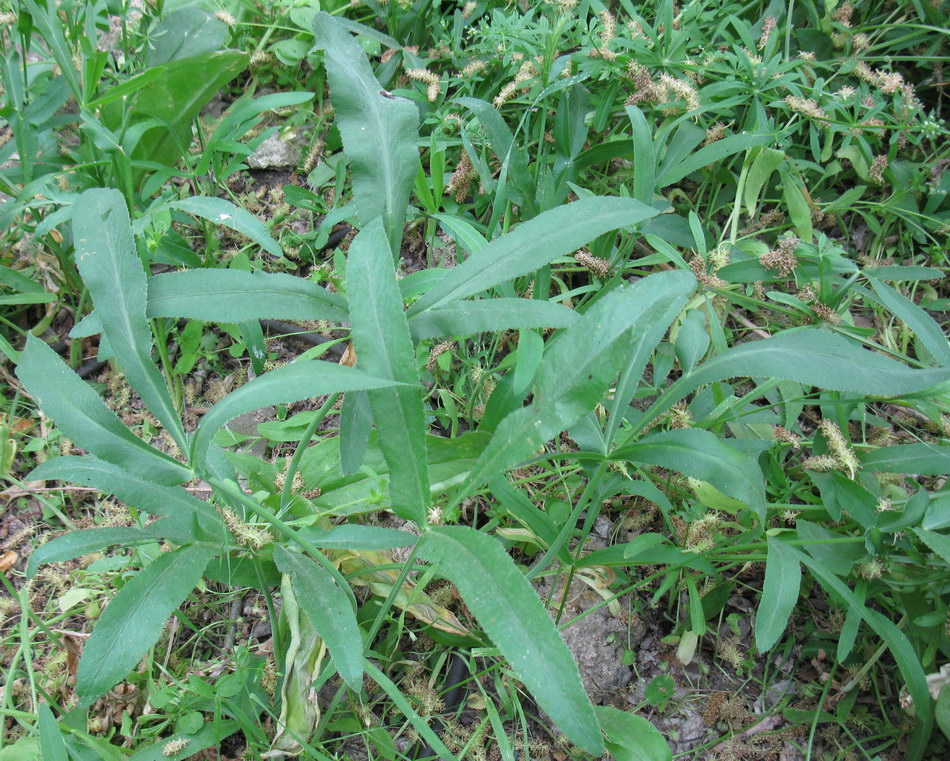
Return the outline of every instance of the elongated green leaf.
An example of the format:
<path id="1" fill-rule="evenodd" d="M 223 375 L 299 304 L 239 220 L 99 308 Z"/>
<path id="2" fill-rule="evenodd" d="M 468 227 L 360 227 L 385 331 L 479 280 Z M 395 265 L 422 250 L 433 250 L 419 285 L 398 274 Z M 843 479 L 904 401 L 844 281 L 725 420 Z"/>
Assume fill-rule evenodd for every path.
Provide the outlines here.
<path id="1" fill-rule="evenodd" d="M 871 472 L 910 473 L 924 475 L 945 475 L 950 472 L 950 448 L 922 442 L 913 444 L 882 447 L 861 455 L 862 469 Z"/>
<path id="2" fill-rule="evenodd" d="M 418 542 L 418 536 L 408 532 L 376 526 L 357 524 L 343 524 L 327 530 L 303 528 L 297 533 L 318 548 L 331 548 L 365 550 L 380 550 L 411 546 Z"/>
<path id="3" fill-rule="evenodd" d="M 40 747 L 44 761 L 68 761 L 68 753 L 64 739 L 50 708 L 47 703 L 42 703 L 39 708 L 39 723 Z"/>
<path id="4" fill-rule="evenodd" d="M 488 139 L 492 149 L 503 166 L 507 166 L 507 173 L 518 192 L 518 200 L 522 203 L 533 203 L 534 183 L 528 171 L 528 158 L 526 153 L 516 142 L 513 134 L 497 109 L 491 104 L 481 99 L 469 97 L 459 97 L 457 101 L 471 110 L 478 119 Z"/>
<path id="5" fill-rule="evenodd" d="M 788 380 L 829 390 L 888 397 L 918 392 L 950 380 L 950 368 L 911 369 L 893 360 L 860 348 L 845 338 L 820 329 L 805 329 L 785 332 L 771 338 L 753 341 L 734 347 L 706 361 L 693 372 L 676 381 L 647 412 L 645 417 L 649 419 L 699 387 L 728 378 L 753 376 Z"/>
<path id="6" fill-rule="evenodd" d="M 652 203 L 655 193 L 656 158 L 651 133 L 645 117 L 641 110 L 635 104 L 626 107 L 627 114 L 632 126 L 633 136 L 634 183 L 633 194 L 634 198 L 648 205 Z"/>
<path id="7" fill-rule="evenodd" d="M 481 332 L 500 331 L 505 329 L 562 328 L 572 324 L 580 317 L 576 312 L 559 304 L 533 299 L 498 298 L 473 301 L 456 301 L 419 313 L 408 322 L 413 337 L 417 340 L 447 336 L 462 337 Z"/>
<path id="8" fill-rule="evenodd" d="M 895 289 L 877 279 L 871 278 L 869 282 L 881 303 L 905 323 L 914 333 L 926 349 L 940 365 L 950 366 L 950 343 L 939 325 L 926 311 Z"/>
<path id="9" fill-rule="evenodd" d="M 173 404 L 163 377 L 151 359 L 152 333 L 146 317 L 147 289 L 146 273 L 137 254 L 126 203 L 121 193 L 112 189 L 90 189 L 81 194 L 74 205 L 73 222 L 76 264 L 89 291 L 106 336 L 129 383 L 182 448 L 186 448 L 186 438 L 182 424 Z"/>
<path id="10" fill-rule="evenodd" d="M 95 552 L 114 545 L 129 546 L 155 540 L 157 534 L 150 528 L 143 529 L 128 527 L 112 527 L 74 531 L 46 542 L 31 553 L 27 568 L 27 576 L 32 577 L 41 565 L 69 560 Z"/>
<path id="11" fill-rule="evenodd" d="M 720 491 L 749 505 L 761 520 L 765 518 L 765 491 L 763 475 L 755 460 L 746 454 L 730 446 L 721 438 L 707 431 L 699 429 L 676 429 L 650 435 L 640 441 L 615 451 L 610 457 L 620 457 L 631 461 L 669 468 L 703 481 L 707 481 Z"/>
<path id="12" fill-rule="evenodd" d="M 419 546 L 419 557 L 439 567 L 437 571 L 453 583 L 487 635 L 499 649 L 517 676 L 527 687 L 541 707 L 568 738 L 588 753 L 598 756 L 603 752 L 603 743 L 593 709 L 581 683 L 577 666 L 538 596 L 500 544 L 494 539 L 471 528 L 459 526 L 437 526 L 426 533 Z"/>
<path id="13" fill-rule="evenodd" d="M 696 283 L 691 274 L 682 272 L 664 272 L 618 287 L 595 302 L 578 321 L 548 345 L 536 375 L 534 402 L 528 407 L 517 409 L 503 420 L 470 474 L 462 493 L 466 494 L 506 468 L 530 456 L 544 443 L 569 427 L 585 413 L 600 402 L 624 361 L 630 356 L 643 330 L 647 330 L 657 305 L 684 302 Z"/>
<path id="14" fill-rule="evenodd" d="M 622 227 L 635 225 L 656 215 L 657 211 L 635 200 L 611 197 L 592 197 L 569 203 L 543 213 L 519 226 L 513 231 L 492 241 L 447 273 L 435 287 L 417 301 L 409 311 L 411 316 L 454 300 L 466 298 L 508 281 L 515 277 L 532 272 L 559 257 L 571 254 L 597 236 Z"/>
<path id="15" fill-rule="evenodd" d="M 266 226 L 258 218 L 247 211 L 222 198 L 206 196 L 194 196 L 170 203 L 171 207 L 234 230 L 246 236 L 275 256 L 282 256 L 282 251 L 279 245 L 271 236 Z"/>
<path id="16" fill-rule="evenodd" d="M 638 322 L 637 339 L 635 345 L 622 369 L 617 382 L 612 402 L 607 403 L 610 413 L 604 434 L 604 454 L 608 452 L 618 429 L 642 379 L 642 373 L 654 350 L 673 321 L 683 308 L 690 294 L 681 292 L 650 307 Z"/>
<path id="17" fill-rule="evenodd" d="M 754 216 L 756 207 L 761 191 L 773 173 L 785 159 L 785 153 L 779 150 L 770 148 L 763 148 L 756 156 L 748 172 L 743 193 L 743 201 L 750 217 Z"/>
<path id="18" fill-rule="evenodd" d="M 79 378 L 42 340 L 29 336 L 16 373 L 33 398 L 63 433 L 80 446 L 107 461 L 144 475 L 157 483 L 168 485 L 190 480 L 194 475 L 189 469 L 153 448 L 133 435 L 101 400 L 91 387 Z"/>
<path id="19" fill-rule="evenodd" d="M 391 380 L 373 377 L 353 368 L 317 360 L 293 362 L 256 378 L 230 394 L 211 408 L 196 428 L 192 445 L 191 462 L 203 469 L 208 448 L 215 433 L 231 419 L 245 413 L 273 404 L 285 404 L 331 393 L 380 388 L 395 384 Z"/>
<path id="20" fill-rule="evenodd" d="M 920 761 L 931 733 L 934 719 L 933 705 L 928 690 L 925 675 L 916 652 L 904 633 L 891 621 L 882 614 L 863 605 L 848 586 L 821 562 L 809 555 L 794 548 L 788 547 L 802 563 L 807 567 L 822 586 L 838 595 L 850 610 L 854 610 L 868 625 L 871 630 L 884 641 L 897 664 L 913 702 L 917 721 L 911 734 L 905 758 L 909 761 Z"/>
<path id="21" fill-rule="evenodd" d="M 939 556 L 945 562 L 950 564 L 950 537 L 931 531 L 921 528 L 916 528 L 912 530 L 926 545 L 929 549 Z"/>
<path id="22" fill-rule="evenodd" d="M 343 680 L 355 691 L 361 690 L 363 671 L 362 639 L 357 623 L 355 613 L 348 597 L 324 568 L 302 554 L 276 546 L 274 556 L 278 569 L 283 573 L 292 574 L 293 587 L 298 603 L 308 616 L 315 630 L 324 640 Z"/>
<path id="23" fill-rule="evenodd" d="M 364 226 L 377 217 L 382 218 L 392 254 L 398 257 L 409 197 L 419 161 L 417 143 L 419 116 L 415 103 L 407 99 L 388 95 L 379 84 L 363 50 L 345 29 L 327 13 L 319 11 L 314 18 L 314 32 L 317 47 L 325 51 L 324 58 L 335 115 L 334 122 L 339 129 L 352 171 L 352 185 L 358 212 Z"/>
<path id="24" fill-rule="evenodd" d="M 765 652 L 772 648 L 785 629 L 789 618 L 798 600 L 801 578 L 801 567 L 795 552 L 787 545 L 775 537 L 767 536 L 768 547 L 764 587 L 755 620 L 755 639 L 758 652 Z"/>
<path id="25" fill-rule="evenodd" d="M 595 706 L 597 718 L 605 737 L 607 749 L 611 757 L 617 761 L 672 761 L 672 751 L 660 731 L 648 720 L 638 715 L 609 706 Z"/>
<path id="26" fill-rule="evenodd" d="M 402 517 L 420 524 L 425 522 L 427 509 L 431 502 L 426 448 L 424 415 L 413 346 L 382 224 L 375 220 L 359 233 L 350 245 L 347 269 L 347 288 L 351 309 L 352 330 L 359 366 L 372 375 L 406 385 L 369 391 L 369 397 L 373 415 L 379 431 L 379 444 L 390 470 L 390 492 L 394 511 Z"/>
<path id="27" fill-rule="evenodd" d="M 220 538 L 224 531 L 223 522 L 214 508 L 206 502 L 195 497 L 180 487 L 160 485 L 141 476 L 91 455 L 55 457 L 41 464 L 29 474 L 28 480 L 59 480 L 93 487 L 113 495 L 126 504 L 154 515 L 166 516 L 182 527 L 182 535 L 176 536 L 169 533 L 167 524 L 164 536 L 181 545 L 195 539 L 193 527 L 194 523 L 211 538 Z"/>
<path id="28" fill-rule="evenodd" d="M 122 587 L 104 611 L 92 635 L 85 644 L 77 673 L 77 693 L 81 698 L 95 698 L 105 693 L 129 673 L 159 638 L 166 620 L 181 604 L 199 581 L 210 557 L 210 550 L 200 546 L 189 546 L 170 553 L 163 553 Z"/>
<path id="29" fill-rule="evenodd" d="M 247 66 L 248 54 L 237 51 L 221 51 L 208 53 L 170 62 L 162 66 L 162 74 L 142 87 L 131 97 L 106 104 L 101 110 L 102 120 L 107 128 L 116 132 L 124 123 L 132 125 L 146 120 L 152 120 L 158 125 L 144 134 L 133 151 L 132 158 L 174 166 L 189 148 L 192 138 L 192 121 L 207 102 Z"/>
<path id="30" fill-rule="evenodd" d="M 237 323 L 252 319 L 315 320 L 349 321 L 345 299 L 308 280 L 283 273 L 248 272 L 232 269 L 195 269 L 153 276 L 149 281 L 148 313 L 150 317 L 186 318 L 219 323 Z"/>
<path id="31" fill-rule="evenodd" d="M 741 134 L 726 137 L 696 151 L 683 160 L 659 173 L 656 180 L 657 188 L 661 189 L 677 182 L 692 173 L 710 164 L 714 164 L 732 155 L 757 145 L 763 145 L 773 140 L 772 135 L 749 135 Z"/>

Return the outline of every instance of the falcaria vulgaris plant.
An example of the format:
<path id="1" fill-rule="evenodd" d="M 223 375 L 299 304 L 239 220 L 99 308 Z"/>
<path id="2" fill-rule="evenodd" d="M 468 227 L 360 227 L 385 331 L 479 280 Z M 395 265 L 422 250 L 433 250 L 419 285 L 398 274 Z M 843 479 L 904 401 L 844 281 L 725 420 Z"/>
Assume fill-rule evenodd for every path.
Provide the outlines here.
<path id="1" fill-rule="evenodd" d="M 832 391 L 891 396 L 922 391 L 948 378 L 943 368 L 913 370 L 862 348 L 828 330 L 794 330 L 704 357 L 708 346 L 689 326 L 713 310 L 688 269 L 666 271 L 630 283 L 612 280 L 580 313 L 549 300 L 497 294 L 515 278 L 530 275 L 608 232 L 636 227 L 660 213 L 653 205 L 655 166 L 639 173 L 637 199 L 591 196 L 548 210 L 479 247 L 454 269 L 433 272 L 408 308 L 395 278 L 408 202 L 419 162 L 417 106 L 382 89 L 359 45 L 327 14 L 319 13 L 314 24 L 347 157 L 361 229 L 348 250 L 344 295 L 290 275 L 201 268 L 150 276 L 139 257 L 125 200 L 116 190 L 86 190 L 71 208 L 76 265 L 90 293 L 102 335 L 129 382 L 178 448 L 173 458 L 137 438 L 41 339 L 29 339 L 16 372 L 38 406 L 88 455 L 50 459 L 29 476 L 91 485 L 158 519 L 142 527 L 81 530 L 46 543 L 32 555 L 30 569 L 104 548 L 162 541 L 168 548 L 121 587 L 84 645 L 76 690 L 86 706 L 123 679 L 158 640 L 166 620 L 202 580 L 240 579 L 281 590 L 280 715 L 272 754 L 295 754 L 307 746 L 320 720 L 315 693 L 334 673 L 358 697 L 366 676 L 380 684 L 438 758 L 457 758 L 368 655 L 387 612 L 397 605 L 426 624 L 492 648 L 552 721 L 579 748 L 594 755 L 634 748 L 671 758 L 652 726 L 631 714 L 591 705 L 570 652 L 530 581 L 553 568 L 570 573 L 587 560 L 571 546 L 580 520 L 588 532 L 600 509 L 605 474 L 612 464 L 660 466 L 706 483 L 742 506 L 737 515 L 748 539 L 767 543 L 766 593 L 757 617 L 757 645 L 766 651 L 781 634 L 797 598 L 801 563 L 886 639 L 918 708 L 918 739 L 929 733 L 932 711 L 922 670 L 902 631 L 853 596 L 835 575 L 799 548 L 794 532 L 766 531 L 768 504 L 761 466 L 750 452 L 698 427 L 650 433 L 651 424 L 689 394 L 734 377 L 785 380 Z M 262 319 L 323 320 L 351 327 L 356 367 L 303 359 L 260 375 L 210 407 L 193 432 L 186 431 L 161 373 L 152 360 L 153 321 L 183 318 L 230 324 Z M 420 341 L 508 329 L 534 334 L 525 348 L 544 346 L 498 382 L 481 428 L 451 439 L 427 435 L 417 347 Z M 516 564 L 490 522 L 460 523 L 461 505 L 478 493 L 509 489 L 505 471 L 534 458 L 561 432 L 580 425 L 586 432 L 581 453 L 589 478 L 568 519 L 559 525 L 541 511 L 521 514 L 545 552 L 528 571 Z M 232 457 L 214 439 L 230 419 L 257 408 L 329 396 L 301 436 L 281 488 L 247 490 L 247 459 Z M 642 414 L 630 404 L 658 344 L 675 324 L 684 373 Z M 356 471 L 371 454 L 379 461 L 380 500 L 328 509 L 313 488 Z M 452 582 L 481 629 L 473 631 L 411 582 L 417 569 Z M 341 436 L 309 446 L 321 421 L 342 393 Z M 366 586 L 384 602 L 369 624 L 359 623 L 355 585 Z M 360 524 L 356 515 L 390 510 L 418 533 Z M 668 546 L 661 562 L 688 566 L 696 557 Z M 185 486 L 197 478 L 211 486 L 211 499 L 199 500 Z M 393 570 L 391 549 L 412 548 L 399 570 Z"/>

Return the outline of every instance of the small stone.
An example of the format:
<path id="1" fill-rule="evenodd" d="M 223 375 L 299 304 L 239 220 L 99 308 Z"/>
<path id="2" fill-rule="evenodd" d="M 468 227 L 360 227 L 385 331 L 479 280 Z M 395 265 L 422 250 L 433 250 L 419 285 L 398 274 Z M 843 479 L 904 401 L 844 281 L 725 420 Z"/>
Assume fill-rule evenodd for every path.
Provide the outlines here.
<path id="1" fill-rule="evenodd" d="M 256 151 L 247 158 L 247 164 L 252 169 L 269 169 L 289 167 L 295 167 L 300 159 L 300 151 L 294 146 L 280 138 L 276 133 L 269 137 L 258 147 Z"/>

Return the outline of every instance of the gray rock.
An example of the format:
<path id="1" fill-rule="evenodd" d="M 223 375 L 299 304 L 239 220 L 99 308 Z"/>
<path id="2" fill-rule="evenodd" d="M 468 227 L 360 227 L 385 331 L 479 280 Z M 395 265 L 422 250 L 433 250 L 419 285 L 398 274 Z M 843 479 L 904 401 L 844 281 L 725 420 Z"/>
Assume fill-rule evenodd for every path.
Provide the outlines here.
<path id="1" fill-rule="evenodd" d="M 267 169 L 295 167 L 300 159 L 300 152 L 298 148 L 282 139 L 276 133 L 269 137 L 258 147 L 256 151 L 247 158 L 247 164 L 252 169 Z"/>

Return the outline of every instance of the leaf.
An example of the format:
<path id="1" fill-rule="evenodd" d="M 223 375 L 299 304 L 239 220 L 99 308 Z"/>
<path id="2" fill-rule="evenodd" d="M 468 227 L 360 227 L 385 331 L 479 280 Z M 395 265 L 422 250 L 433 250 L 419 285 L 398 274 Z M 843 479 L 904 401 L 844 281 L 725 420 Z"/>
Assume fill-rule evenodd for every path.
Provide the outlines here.
<path id="1" fill-rule="evenodd" d="M 705 317 L 699 309 L 690 309 L 685 315 L 676 338 L 674 349 L 683 372 L 690 372 L 706 353 L 711 342 L 706 327 Z"/>
<path id="2" fill-rule="evenodd" d="M 390 492 L 394 511 L 405 519 L 424 525 L 431 500 L 427 462 L 424 415 L 414 350 L 382 224 L 374 220 L 359 233 L 349 247 L 347 268 L 347 289 L 351 308 L 352 332 L 359 366 L 369 373 L 405 385 L 369 391 L 370 404 L 379 432 L 379 444 L 390 470 Z"/>
<path id="3" fill-rule="evenodd" d="M 123 124 L 132 125 L 148 120 L 154 120 L 159 126 L 149 129 L 138 142 L 131 155 L 131 159 L 148 161 L 173 167 L 186 152 L 192 141 L 192 121 L 207 102 L 247 66 L 248 54 L 237 51 L 221 51 L 202 54 L 164 64 L 162 75 L 144 86 L 129 98 L 108 103 L 101 108 L 102 121 L 110 130 L 117 131 Z M 145 170 L 139 169 L 139 177 Z"/>
<path id="4" fill-rule="evenodd" d="M 373 422 L 368 393 L 363 390 L 347 394 L 344 398 L 339 427 L 340 469 L 344 475 L 356 473 L 363 463 Z"/>
<path id="5" fill-rule="evenodd" d="M 318 548 L 329 548 L 359 550 L 381 550 L 412 546 L 418 541 L 418 536 L 409 532 L 377 526 L 371 526 L 353 523 L 340 525 L 327 530 L 298 529 L 299 535 Z"/>
<path id="6" fill-rule="evenodd" d="M 239 415 L 274 404 L 288 404 L 300 400 L 332 393 L 379 388 L 395 384 L 388 379 L 376 378 L 349 367 L 318 360 L 303 360 L 276 369 L 258 377 L 233 392 L 212 407 L 205 415 L 194 432 L 190 461 L 197 467 L 204 467 L 208 448 L 215 433 L 229 421 Z"/>
<path id="7" fill-rule="evenodd" d="M 76 265 L 90 293 L 105 334 L 129 383 L 174 438 L 179 447 L 186 448 L 186 438 L 183 426 L 169 394 L 164 378 L 150 358 L 153 336 L 146 316 L 147 282 L 145 270 L 137 254 L 126 203 L 121 193 L 113 189 L 90 189 L 81 194 L 74 204 L 73 225 Z"/>
<path id="8" fill-rule="evenodd" d="M 92 388 L 78 377 L 44 341 L 29 335 L 17 369 L 17 375 L 36 402 L 64 434 L 81 447 L 103 459 L 130 471 L 142 474 L 157 483 L 168 485 L 190 480 L 194 475 L 189 469 L 153 448 L 133 435 L 101 400 Z"/>
<path id="9" fill-rule="evenodd" d="M 611 457 L 668 468 L 709 483 L 722 492 L 747 504 L 762 521 L 765 517 L 766 504 L 764 480 L 761 470 L 753 458 L 726 443 L 723 439 L 707 431 L 691 428 L 673 430 L 649 435 L 634 444 L 623 447 L 611 453 Z"/>
<path id="10" fill-rule="evenodd" d="M 55 718 L 48 704 L 44 702 L 40 704 L 38 714 L 38 722 L 40 741 L 40 748 L 44 761 L 68 761 L 68 756 L 66 744 Z"/>
<path id="11" fill-rule="evenodd" d="M 638 715 L 609 706 L 595 706 L 597 718 L 606 740 L 605 745 L 610 756 L 617 761 L 672 761 L 672 751 L 660 731 L 648 720 Z"/>
<path id="12" fill-rule="evenodd" d="M 218 323 L 237 323 L 252 319 L 312 320 L 349 321 L 346 300 L 309 280 L 284 273 L 249 272 L 233 269 L 208 269 L 202 268 L 158 275 L 149 279 L 148 316 L 153 317 L 185 318 Z"/>
<path id="13" fill-rule="evenodd" d="M 418 547 L 418 556 L 438 567 L 438 572 L 454 584 L 481 627 L 506 659 L 517 677 L 523 682 L 540 706 L 567 737 L 586 752 L 599 756 L 604 749 L 593 708 L 583 688 L 577 666 L 540 599 L 498 541 L 469 527 L 457 526 L 435 526 L 425 534 Z"/>
<path id="14" fill-rule="evenodd" d="M 473 112 L 481 125 L 495 155 L 507 169 L 507 173 L 519 194 L 518 200 L 523 204 L 533 202 L 534 183 L 528 170 L 528 157 L 524 150 L 516 143 L 514 136 L 498 110 L 491 104 L 481 99 L 470 97 L 457 97 L 456 101 Z"/>
<path id="15" fill-rule="evenodd" d="M 912 444 L 881 447 L 860 455 L 862 469 L 869 472 L 905 473 L 940 476 L 950 472 L 950 448 L 922 442 Z"/>
<path id="16" fill-rule="evenodd" d="M 950 537 L 941 534 L 921 528 L 914 528 L 913 531 L 929 549 L 937 555 L 945 562 L 950 564 Z"/>
<path id="17" fill-rule="evenodd" d="M 177 609 L 200 580 L 211 553 L 206 547 L 192 545 L 167 553 L 162 553 L 121 588 L 102 614 L 91 636 L 86 643 L 78 666 L 76 691 L 81 699 L 94 699 L 105 693 L 130 673 L 158 639 L 169 616 Z"/>
<path id="18" fill-rule="evenodd" d="M 950 689 L 945 682 L 938 695 L 935 706 L 935 717 L 938 725 L 945 737 L 950 740 Z"/>
<path id="19" fill-rule="evenodd" d="M 474 301 L 454 301 L 436 308 L 429 309 L 414 316 L 409 322 L 410 331 L 415 340 L 448 336 L 459 338 L 482 332 L 495 332 L 507 329 L 556 328 L 567 327 L 577 321 L 579 315 L 571 309 L 555 303 L 533 299 L 511 298 L 493 298 Z"/>
<path id="20" fill-rule="evenodd" d="M 819 329 L 803 329 L 785 332 L 771 338 L 751 341 L 732 348 L 707 360 L 694 371 L 674 383 L 646 413 L 647 419 L 670 406 L 694 390 L 706 384 L 734 377 L 754 377 L 779 378 L 829 390 L 887 397 L 919 392 L 950 379 L 950 368 L 941 368 L 914 370 L 874 352 L 858 348 L 854 343 L 835 334 Z"/>
<path id="21" fill-rule="evenodd" d="M 732 155 L 757 145 L 762 145 L 773 141 L 772 135 L 758 135 L 738 134 L 721 139 L 701 148 L 673 166 L 667 166 L 666 160 L 656 179 L 656 187 L 662 189 L 679 181 L 688 175 L 708 165 L 717 163 Z"/>
<path id="22" fill-rule="evenodd" d="M 128 527 L 112 527 L 73 531 L 46 542 L 31 553 L 27 568 L 27 576 L 32 578 L 41 565 L 75 559 L 114 545 L 128 546 L 156 540 L 156 534 L 153 530 Z"/>
<path id="23" fill-rule="evenodd" d="M 783 196 L 788 209 L 789 215 L 799 237 L 806 242 L 810 242 L 813 234 L 813 226 L 810 209 L 806 198 L 803 186 L 790 174 L 782 174 Z"/>
<path id="24" fill-rule="evenodd" d="M 767 536 L 767 555 L 764 586 L 755 620 L 755 639 L 758 652 L 763 653 L 772 648 L 786 628 L 788 620 L 798 600 L 801 580 L 801 567 L 795 552 L 786 544 L 774 537 Z"/>
<path id="25" fill-rule="evenodd" d="M 249 238 L 274 256 L 282 257 L 283 253 L 279 245 L 271 236 L 265 224 L 245 209 L 237 206 L 223 198 L 205 196 L 195 196 L 172 202 L 169 206 L 217 224 L 233 229 Z"/>
<path id="26" fill-rule="evenodd" d="M 636 105 L 626 106 L 626 111 L 632 125 L 633 137 L 633 156 L 634 168 L 633 197 L 647 205 L 652 204 L 654 198 L 656 181 L 655 177 L 656 167 L 656 160 L 652 136 L 644 114 Z"/>
<path id="27" fill-rule="evenodd" d="M 515 367 L 513 371 L 512 386 L 513 393 L 517 395 L 524 394 L 530 385 L 541 361 L 544 348 L 544 340 L 538 333 L 529 330 L 520 332 Z"/>
<path id="28" fill-rule="evenodd" d="M 749 217 L 754 217 L 757 203 L 761 192 L 773 173 L 781 164 L 785 158 L 784 152 L 773 148 L 764 148 L 756 154 L 748 173 L 744 186 L 743 199 Z"/>
<path id="29" fill-rule="evenodd" d="M 392 255 L 398 258 L 410 191 L 414 182 L 419 156 L 417 147 L 419 116 L 415 103 L 407 99 L 386 94 L 376 78 L 363 50 L 345 29 L 326 12 L 318 12 L 314 18 L 314 32 L 317 47 L 323 49 L 332 102 L 335 110 L 334 124 L 339 128 L 345 152 L 351 166 L 353 191 L 359 216 L 365 226 L 378 217 L 382 218 Z"/>
<path id="30" fill-rule="evenodd" d="M 273 555 L 278 568 L 283 573 L 292 574 L 294 591 L 299 605 L 305 611 L 318 635 L 326 642 L 341 677 L 354 690 L 358 691 L 362 688 L 363 668 L 363 652 L 362 638 L 353 608 L 345 592 L 341 589 L 327 570 L 302 554 L 288 551 L 278 544 Z"/>
<path id="31" fill-rule="evenodd" d="M 578 321 L 549 343 L 537 372 L 535 382 L 535 399 L 531 406 L 517 409 L 500 423 L 494 436 L 470 474 L 462 495 L 466 494 L 509 466 L 530 456 L 545 442 L 569 427 L 585 413 L 601 402 L 610 384 L 638 341 L 641 331 L 649 330 L 655 307 L 672 303 L 682 305 L 695 285 L 693 275 L 683 272 L 664 272 L 618 287 L 594 302 Z"/>
<path id="32" fill-rule="evenodd" d="M 933 357 L 939 365 L 946 366 L 950 365 L 950 343 L 937 322 L 923 309 L 895 289 L 872 277 L 869 282 L 881 303 L 910 328 L 924 347 Z"/>
<path id="33" fill-rule="evenodd" d="M 192 7 L 185 7 L 166 16 L 158 22 L 150 35 L 150 41 L 145 52 L 147 66 L 151 67 L 219 50 L 229 35 L 228 27 L 221 21 L 203 9 Z"/>
<path id="34" fill-rule="evenodd" d="M 90 486 L 113 495 L 126 504 L 154 515 L 166 516 L 184 524 L 188 529 L 186 536 L 192 541 L 196 539 L 191 525 L 196 521 L 209 537 L 223 537 L 224 527 L 222 521 L 216 510 L 206 502 L 197 498 L 178 486 L 163 486 L 122 468 L 91 455 L 79 456 L 63 456 L 50 459 L 41 464 L 28 475 L 28 480 L 58 480 Z M 166 537 L 172 538 L 166 527 Z"/>
<path id="35" fill-rule="evenodd" d="M 621 227 L 632 226 L 656 215 L 657 211 L 633 199 L 609 197 L 593 197 L 566 204 L 545 212 L 518 226 L 515 230 L 490 242 L 459 265 L 448 271 L 435 287 L 417 301 L 409 311 L 410 317 L 452 301 L 474 295 L 524 274 L 530 273 L 559 257 L 570 254 L 598 236 Z"/>

